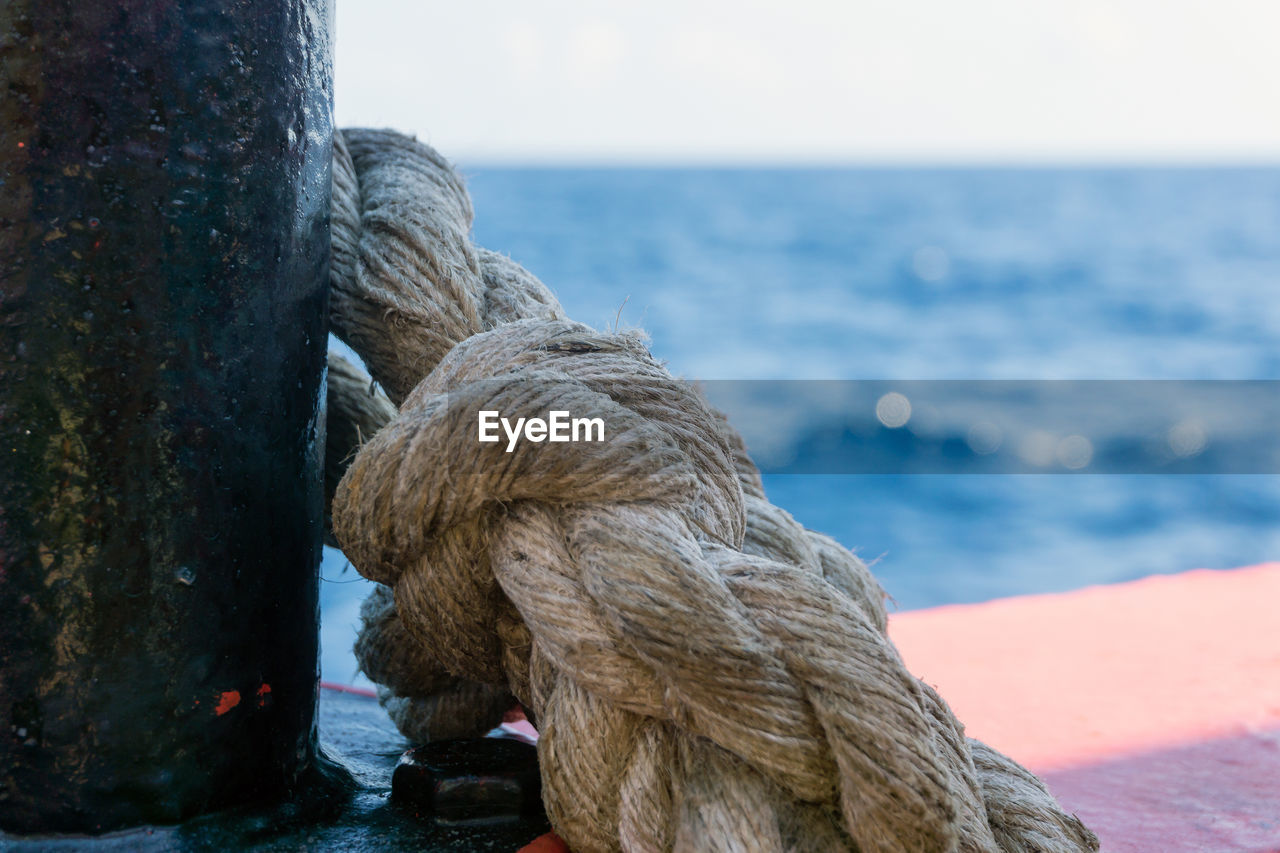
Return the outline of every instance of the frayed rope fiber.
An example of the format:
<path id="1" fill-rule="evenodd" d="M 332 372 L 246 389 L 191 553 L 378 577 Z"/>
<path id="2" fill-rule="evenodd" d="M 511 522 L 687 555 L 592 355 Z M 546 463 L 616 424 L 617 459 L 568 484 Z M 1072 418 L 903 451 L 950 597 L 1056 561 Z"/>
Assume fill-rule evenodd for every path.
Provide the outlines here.
<path id="1" fill-rule="evenodd" d="M 332 531 L 357 570 L 382 585 L 366 603 L 357 654 L 401 730 L 414 739 L 480 732 L 495 724 L 514 696 L 538 724 L 544 799 L 553 825 L 574 851 L 1096 851 L 1097 840 L 1030 772 L 965 735 L 943 700 L 908 672 L 885 632 L 883 592 L 864 564 L 830 538 L 807 530 L 769 502 L 739 437 L 688 383 L 676 380 L 651 356 L 638 333 L 604 333 L 569 320 L 546 287 L 512 260 L 471 243 L 471 200 L 451 166 L 430 148 L 393 131 L 345 130 L 335 142 L 331 317 L 335 332 L 359 353 L 398 411 L 358 449 L 335 492 Z M 479 443 L 478 411 L 544 418 L 554 409 L 605 421 L 608 440 L 591 443 Z"/>

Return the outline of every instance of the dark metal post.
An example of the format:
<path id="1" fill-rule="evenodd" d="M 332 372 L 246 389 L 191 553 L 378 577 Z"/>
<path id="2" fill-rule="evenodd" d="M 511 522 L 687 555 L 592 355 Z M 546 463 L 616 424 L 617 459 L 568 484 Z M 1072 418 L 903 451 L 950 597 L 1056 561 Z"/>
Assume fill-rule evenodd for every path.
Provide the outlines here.
<path id="1" fill-rule="evenodd" d="M 0 6 L 0 543 L 0 829 L 12 833 L 104 830 L 144 822 L 174 822 L 211 809 L 285 796 L 314 757 L 324 368 L 331 126 L 330 0 L 111 0 L 10 0 Z"/>

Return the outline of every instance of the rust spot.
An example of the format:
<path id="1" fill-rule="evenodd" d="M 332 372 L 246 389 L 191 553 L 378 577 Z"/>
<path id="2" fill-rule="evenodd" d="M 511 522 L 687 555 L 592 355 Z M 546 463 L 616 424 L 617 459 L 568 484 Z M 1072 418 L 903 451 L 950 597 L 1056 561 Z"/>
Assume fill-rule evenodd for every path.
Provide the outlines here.
<path id="1" fill-rule="evenodd" d="M 220 716 L 231 710 L 239 704 L 241 700 L 240 692 L 233 689 L 229 691 L 224 691 L 220 694 L 218 703 L 215 709 L 216 715 Z"/>

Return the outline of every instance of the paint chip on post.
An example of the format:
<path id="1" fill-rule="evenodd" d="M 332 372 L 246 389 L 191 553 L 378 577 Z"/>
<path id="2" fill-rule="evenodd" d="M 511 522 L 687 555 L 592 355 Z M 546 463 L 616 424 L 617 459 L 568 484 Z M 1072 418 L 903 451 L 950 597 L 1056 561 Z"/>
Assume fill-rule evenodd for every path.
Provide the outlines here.
<path id="1" fill-rule="evenodd" d="M 221 692 L 215 710 L 215 714 L 220 717 L 235 708 L 241 701 L 240 691 L 232 690 Z"/>

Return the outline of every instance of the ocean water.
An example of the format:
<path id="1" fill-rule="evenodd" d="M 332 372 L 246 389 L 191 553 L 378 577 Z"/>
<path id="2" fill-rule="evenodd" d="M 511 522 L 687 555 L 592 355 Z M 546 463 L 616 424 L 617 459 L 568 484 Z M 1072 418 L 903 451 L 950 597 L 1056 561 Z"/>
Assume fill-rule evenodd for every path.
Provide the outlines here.
<path id="1" fill-rule="evenodd" d="M 476 207 L 475 239 L 523 263 L 553 289 L 571 317 L 598 327 L 643 327 L 655 352 L 679 376 L 718 383 L 805 380 L 956 380 L 1076 380 L 1279 380 L 1280 372 L 1280 169 L 724 169 L 464 169 Z M 1102 474 L 1050 465 L 1034 474 L 977 474 L 908 464 L 921 442 L 889 443 L 911 473 L 765 474 L 768 496 L 807 526 L 829 533 L 868 560 L 897 607 L 910 608 L 1068 589 L 1202 567 L 1224 568 L 1280 558 L 1280 481 L 1275 464 L 1251 473 L 1217 474 L 1212 467 L 1185 473 Z M 349 651 L 358 600 L 367 587 L 334 551 L 323 566 L 324 675 L 348 683 L 356 677 Z M 1260 382 L 1221 416 L 1243 423 L 1255 446 L 1274 441 L 1272 386 Z M 803 470 L 848 470 L 814 455 Z"/>

